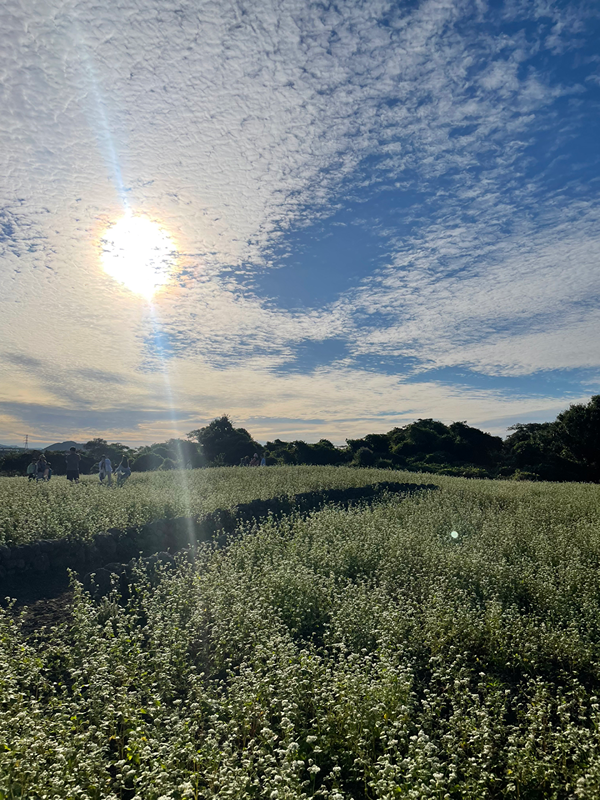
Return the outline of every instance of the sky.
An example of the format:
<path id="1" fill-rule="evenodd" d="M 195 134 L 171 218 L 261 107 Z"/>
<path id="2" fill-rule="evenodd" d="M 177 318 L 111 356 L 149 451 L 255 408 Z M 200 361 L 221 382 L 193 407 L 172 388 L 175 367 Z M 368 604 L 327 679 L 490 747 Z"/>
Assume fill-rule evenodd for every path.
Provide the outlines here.
<path id="1" fill-rule="evenodd" d="M 563 409 L 600 391 L 600 8 L 596 2 L 537 0 L 461 0 L 309 2 L 305 0 L 115 0 L 109 4 L 70 0 L 5 0 L 0 18 L 0 443 L 83 441 L 98 436 L 136 446 L 184 434 L 225 413 L 261 442 L 273 438 L 335 441 L 388 430 L 420 418 L 462 420 L 500 436 L 514 423 L 551 420 Z"/>

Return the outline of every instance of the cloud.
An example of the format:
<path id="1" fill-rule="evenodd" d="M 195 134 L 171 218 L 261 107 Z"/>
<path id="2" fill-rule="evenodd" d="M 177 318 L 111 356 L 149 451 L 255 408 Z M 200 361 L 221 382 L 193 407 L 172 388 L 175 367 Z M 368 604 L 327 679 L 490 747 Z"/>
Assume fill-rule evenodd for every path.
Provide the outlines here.
<path id="1" fill-rule="evenodd" d="M 558 397 L 508 395 L 500 390 L 474 389 L 465 385 L 449 386 L 433 380 L 405 382 L 396 376 L 341 366 L 316 368 L 309 374 L 275 374 L 246 365 L 221 370 L 195 361 L 174 359 L 165 375 L 155 376 L 145 395 L 133 405 L 126 396 L 114 395 L 112 403 L 79 405 L 65 403 L 0 402 L 0 414 L 10 419 L 9 428 L 0 428 L 0 441 L 6 440 L 11 430 L 28 432 L 31 440 L 46 441 L 57 437 L 79 439 L 101 435 L 131 443 L 157 441 L 187 433 L 225 412 L 230 414 L 237 425 L 243 425 L 259 440 L 282 438 L 313 440 L 325 437 L 339 444 L 349 437 L 361 436 L 374 431 L 385 431 L 418 418 L 433 417 L 447 421 L 467 419 L 471 425 L 493 420 L 494 431 L 501 429 L 497 417 L 513 422 L 519 421 L 522 414 L 555 413 L 554 409 L 585 398 L 574 394 Z"/>
<path id="2" fill-rule="evenodd" d="M 575 74 L 546 67 L 582 47 L 590 17 L 584 6 L 512 2 L 497 8 L 470 1 L 427 0 L 409 6 L 380 0 L 326 6 L 295 0 L 167 6 L 151 0 L 129 0 L 104 8 L 87 0 L 48 3 L 34 10 L 11 0 L 0 45 L 5 71 L 0 98 L 3 110 L 0 205 L 0 322 L 5 357 L 0 358 L 0 398 L 14 424 L 36 425 L 36 407 L 48 426 L 75 425 L 151 436 L 171 428 L 172 404 L 191 419 L 231 409 L 241 418 L 319 419 L 334 438 L 386 413 L 453 417 L 466 404 L 475 421 L 529 406 L 529 398 L 449 389 L 423 379 L 419 385 L 358 367 L 362 356 L 406 356 L 420 373 L 438 366 L 466 365 L 475 372 L 511 376 L 559 368 L 599 366 L 590 338 L 597 320 L 599 242 L 595 198 L 568 157 L 569 176 L 559 186 L 552 182 L 567 148 L 590 114 L 581 100 L 595 89 L 592 63 Z M 367 271 L 335 301 L 292 311 L 253 290 L 253 277 L 281 265 L 291 230 L 305 230 L 353 201 L 366 207 L 349 222 L 376 229 L 391 257 L 376 275 Z M 172 287 L 149 309 L 102 272 L 99 257 L 102 232 L 128 208 L 161 222 L 177 243 L 179 272 Z M 297 375 L 298 354 L 315 342 L 342 342 L 345 359 L 308 366 Z M 400 204 L 396 219 L 375 220 L 367 200 L 387 194 Z"/>
<path id="3" fill-rule="evenodd" d="M 386 322 L 367 332 L 358 324 L 354 352 L 417 356 L 424 368 L 464 364 L 491 374 L 526 374 L 540 370 L 600 366 L 600 352 L 592 343 L 599 322 L 597 308 L 600 292 L 598 214 L 594 208 L 574 208 L 572 220 L 565 212 L 537 227 L 527 226 L 499 242 L 477 242 L 479 223 L 458 230 L 434 229 L 396 255 L 395 264 L 369 280 L 341 303 L 349 316 L 382 315 Z"/>
<path id="4" fill-rule="evenodd" d="M 122 375 L 103 370 L 91 368 L 84 368 L 75 371 L 75 374 L 84 379 L 104 384 L 110 384 L 125 385 L 130 382 Z"/>
<path id="5" fill-rule="evenodd" d="M 388 165 L 395 170 L 417 165 L 424 181 L 453 167 L 464 167 L 483 155 L 497 162 L 507 160 L 498 142 L 528 125 L 530 117 L 564 90 L 547 84 L 533 70 L 524 78 L 518 76 L 519 65 L 541 45 L 537 38 L 482 36 L 476 20 L 468 21 L 474 4 L 427 0 L 407 12 L 388 2 L 346 3 L 340 11 L 295 1 L 182 7 L 177 14 L 147 0 L 129 0 L 102 16 L 99 6 L 77 1 L 47 9 L 30 19 L 16 7 L 5 35 L 5 55 L 20 67 L 7 77 L 9 134 L 4 157 L 12 189 L 36 198 L 36 182 L 52 180 L 42 201 L 53 217 L 72 217 L 62 237 L 94 234 L 93 218 L 113 214 L 126 205 L 161 214 L 185 251 L 216 258 L 222 265 L 263 258 L 263 252 L 307 205 L 323 204 L 343 177 L 352 174 L 363 157 L 397 141 L 401 152 Z M 450 137 L 448 132 L 464 124 L 477 126 L 471 137 Z M 31 31 L 28 45 L 19 34 L 26 26 Z"/>

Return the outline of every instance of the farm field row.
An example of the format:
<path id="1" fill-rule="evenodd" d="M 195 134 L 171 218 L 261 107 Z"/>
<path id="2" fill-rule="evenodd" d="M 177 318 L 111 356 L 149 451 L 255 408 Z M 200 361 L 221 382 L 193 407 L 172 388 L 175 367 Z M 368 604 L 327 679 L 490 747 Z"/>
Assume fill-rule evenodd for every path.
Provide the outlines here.
<path id="1" fill-rule="evenodd" d="M 72 626 L 51 630 L 38 639 L 26 639 L 11 615 L 0 611 L 0 797 L 77 797 L 83 800 L 221 798 L 362 800 L 368 798 L 579 798 L 591 800 L 600 796 L 600 509 L 598 487 L 510 484 L 449 479 L 439 492 L 344 511 L 331 506 L 306 518 L 270 521 L 221 550 L 203 549 L 195 565 L 183 563 L 153 586 L 141 575 L 135 595 L 125 604 L 115 596 L 96 602 L 77 589 Z"/>
<path id="2" fill-rule="evenodd" d="M 223 468 L 133 474 L 123 487 L 101 485 L 96 476 L 84 476 L 78 485 L 69 484 L 65 478 L 54 478 L 48 483 L 35 484 L 24 478 L 0 478 L 0 545 L 22 544 L 42 539 L 71 538 L 86 541 L 94 535 L 112 528 L 123 529 L 144 524 L 156 519 L 180 516 L 196 516 L 249 501 L 324 489 L 358 487 L 384 481 L 433 484 L 468 493 L 474 491 L 481 497 L 497 498 L 498 502 L 511 503 L 524 497 L 543 499 L 550 495 L 557 498 L 564 509 L 594 507 L 600 495 L 600 489 L 595 485 L 572 484 L 537 484 L 465 479 L 409 472 L 338 467 L 282 466 L 263 468 Z"/>
<path id="3" fill-rule="evenodd" d="M 136 473 L 121 487 L 101 485 L 97 476 L 82 476 L 78 485 L 71 484 L 63 477 L 53 477 L 49 483 L 31 483 L 25 478 L 0 478 L 0 545 L 22 544 L 42 539 L 54 539 L 65 537 L 88 541 L 94 534 L 113 528 L 123 529 L 144 524 L 156 519 L 180 516 L 197 516 L 222 508 L 230 508 L 241 503 L 322 489 L 359 487 L 385 480 L 419 482 L 425 476 L 383 470 L 328 467 L 271 467 L 267 468 L 224 468 Z"/>

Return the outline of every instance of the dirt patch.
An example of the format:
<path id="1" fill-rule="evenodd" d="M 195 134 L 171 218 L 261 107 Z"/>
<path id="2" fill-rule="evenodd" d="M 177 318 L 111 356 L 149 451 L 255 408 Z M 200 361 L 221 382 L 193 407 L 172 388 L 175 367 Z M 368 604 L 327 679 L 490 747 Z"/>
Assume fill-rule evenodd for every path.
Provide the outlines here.
<path id="1" fill-rule="evenodd" d="M 72 619 L 72 607 L 73 593 L 69 590 L 55 597 L 40 599 L 25 607 L 23 614 L 22 631 L 27 636 L 45 627 L 53 627 L 65 623 L 70 626 Z M 15 609 L 18 614 L 23 608 Z"/>

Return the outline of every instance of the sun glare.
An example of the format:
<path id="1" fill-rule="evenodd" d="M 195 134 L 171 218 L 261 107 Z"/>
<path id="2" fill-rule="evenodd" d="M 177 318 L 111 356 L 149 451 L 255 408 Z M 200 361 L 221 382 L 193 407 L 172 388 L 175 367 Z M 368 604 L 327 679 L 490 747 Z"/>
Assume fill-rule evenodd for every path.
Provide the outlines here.
<path id="1" fill-rule="evenodd" d="M 176 248 L 169 234 L 156 223 L 145 217 L 139 217 L 128 214 L 108 229 L 101 239 L 102 249 L 102 262 L 105 272 L 132 292 L 150 300 L 158 289 L 168 283 L 175 264 L 176 256 Z"/>

